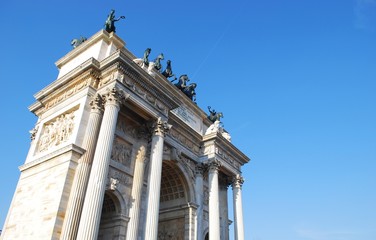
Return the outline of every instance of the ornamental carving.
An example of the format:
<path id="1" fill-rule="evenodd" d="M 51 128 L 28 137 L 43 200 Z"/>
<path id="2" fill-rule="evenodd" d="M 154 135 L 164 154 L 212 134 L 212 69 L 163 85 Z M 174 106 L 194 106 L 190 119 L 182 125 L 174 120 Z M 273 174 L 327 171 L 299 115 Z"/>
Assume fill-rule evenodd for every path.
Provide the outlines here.
<path id="1" fill-rule="evenodd" d="M 116 179 L 119 181 L 117 182 L 127 187 L 131 187 L 132 185 L 132 178 L 128 175 L 114 168 L 110 167 L 109 172 L 109 179 L 111 178 Z M 109 182 L 111 181 L 109 180 L 108 180 Z"/>
<path id="2" fill-rule="evenodd" d="M 74 128 L 75 111 L 60 115 L 52 121 L 44 125 L 43 133 L 40 138 L 38 145 L 39 152 L 46 151 L 52 147 L 57 146 L 64 142 L 67 142 L 70 138 L 73 132 Z"/>
<path id="3" fill-rule="evenodd" d="M 204 205 L 208 205 L 209 203 L 209 188 L 206 186 L 204 186 L 204 194 L 203 199 Z"/>
<path id="4" fill-rule="evenodd" d="M 105 100 L 105 105 L 111 104 L 119 106 L 121 104 L 125 102 L 125 101 L 129 96 L 122 91 L 117 88 L 113 88 L 109 90 L 108 91 L 108 92 L 103 95 L 103 97 Z"/>
<path id="5" fill-rule="evenodd" d="M 38 128 L 40 127 L 37 126 L 35 127 L 31 130 L 29 131 L 30 135 L 31 141 L 35 140 L 36 134 L 38 132 Z"/>
<path id="6" fill-rule="evenodd" d="M 167 115 L 169 111 L 169 107 L 161 100 L 154 94 L 155 91 L 146 87 L 138 82 L 138 79 L 142 79 L 143 77 L 132 69 L 127 67 L 120 63 L 116 63 L 115 66 L 118 72 L 112 77 L 107 78 L 106 82 L 101 83 L 102 85 L 106 83 L 111 81 L 111 79 L 116 78 L 135 94 L 148 102 L 157 109 Z"/>
<path id="7" fill-rule="evenodd" d="M 98 81 L 99 75 L 98 71 L 94 70 L 89 70 L 91 71 L 86 72 L 78 77 L 76 78 L 79 79 L 79 80 L 72 84 L 71 85 L 68 89 L 58 95 L 51 100 L 46 103 L 45 104 L 45 110 L 47 110 L 61 102 L 70 97 L 81 90 L 86 87 L 91 86 L 95 87 L 96 86 Z"/>
<path id="8" fill-rule="evenodd" d="M 184 238 L 184 234 L 185 230 L 184 225 L 184 218 L 178 218 L 180 219 L 176 219 L 168 221 L 159 222 L 158 227 L 158 240 L 183 240 Z"/>
<path id="9" fill-rule="evenodd" d="M 90 103 L 91 109 L 92 111 L 103 112 L 104 109 L 103 108 L 104 101 L 102 97 L 100 96 L 102 95 L 96 94 L 93 98 Z"/>
<path id="10" fill-rule="evenodd" d="M 112 159 L 128 167 L 130 167 L 131 163 L 132 145 L 118 138 L 115 138 L 112 151 L 111 158 Z"/>
<path id="11" fill-rule="evenodd" d="M 188 138 L 186 137 L 182 134 L 176 129 L 172 128 L 170 131 L 170 136 L 171 136 L 176 140 L 181 143 L 185 146 L 193 151 L 194 153 L 199 154 L 200 152 L 200 150 L 198 146 L 192 141 Z"/>
<path id="12" fill-rule="evenodd" d="M 164 137 L 167 132 L 171 129 L 172 125 L 168 124 L 167 121 L 163 121 L 161 118 L 157 118 L 159 119 L 153 124 L 153 130 L 155 135 L 162 136 Z"/>
<path id="13" fill-rule="evenodd" d="M 241 188 L 244 182 L 244 178 L 240 175 L 239 174 L 237 175 L 233 178 L 233 182 L 232 184 L 233 188 Z"/>

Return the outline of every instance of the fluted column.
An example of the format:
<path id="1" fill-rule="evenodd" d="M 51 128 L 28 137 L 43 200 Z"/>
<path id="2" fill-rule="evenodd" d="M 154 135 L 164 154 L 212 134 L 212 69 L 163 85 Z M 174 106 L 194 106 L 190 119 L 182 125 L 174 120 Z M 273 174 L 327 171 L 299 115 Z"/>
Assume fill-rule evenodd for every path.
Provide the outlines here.
<path id="1" fill-rule="evenodd" d="M 92 162 L 99 131 L 100 124 L 102 119 L 103 111 L 103 102 L 101 97 L 98 95 L 90 102 L 91 110 L 82 146 L 86 151 L 79 161 L 75 173 L 74 180 L 72 184 L 71 192 L 69 198 L 65 217 L 62 229 L 61 240 L 67 240 L 76 239 L 78 229 L 88 181 Z"/>
<path id="2" fill-rule="evenodd" d="M 126 239 L 139 239 L 137 238 L 139 227 L 139 219 L 141 204 L 142 190 L 144 174 L 145 157 L 146 151 L 146 147 L 143 145 L 141 145 L 138 151 L 135 164 L 134 176 L 133 177 L 132 196 L 133 202 L 132 206 L 129 211 L 129 215 L 130 219 L 128 224 L 127 231 Z"/>
<path id="3" fill-rule="evenodd" d="M 244 240 L 244 229 L 243 219 L 242 198 L 242 192 L 241 194 L 242 185 L 244 182 L 243 176 L 237 175 L 234 179 L 232 186 L 233 190 L 234 213 L 234 228 L 235 240 Z"/>
<path id="4" fill-rule="evenodd" d="M 209 240 L 219 240 L 220 238 L 220 227 L 219 204 L 219 192 L 218 171 L 220 166 L 220 162 L 217 160 L 213 160 L 209 162 L 209 180 L 208 178 L 209 184 Z"/>
<path id="5" fill-rule="evenodd" d="M 156 123 L 154 127 L 154 133 L 152 139 L 152 147 L 150 159 L 150 170 L 148 180 L 147 199 L 147 209 L 145 231 L 145 240 L 156 240 L 158 232 L 159 205 L 160 201 L 160 191 L 161 183 L 162 165 L 163 151 L 164 137 L 166 133 L 172 126 L 163 121 L 159 118 Z"/>
<path id="6" fill-rule="evenodd" d="M 202 240 L 203 238 L 203 228 L 202 230 L 203 222 L 203 196 L 204 192 L 203 185 L 203 168 L 202 164 L 198 164 L 196 167 L 196 178 L 195 182 L 196 188 L 196 199 L 198 207 L 197 210 L 196 230 L 197 234 L 196 239 L 198 240 Z"/>
<path id="7" fill-rule="evenodd" d="M 102 123 L 99 134 L 98 141 L 96 148 L 89 180 L 84 204 L 77 237 L 78 240 L 94 240 L 97 238 L 99 227 L 103 202 L 107 180 L 107 177 L 109 169 L 109 165 L 116 126 L 117 119 L 120 108 L 120 104 L 124 97 L 118 90 L 114 88 L 106 94 L 104 95 L 105 99 L 105 109 Z"/>

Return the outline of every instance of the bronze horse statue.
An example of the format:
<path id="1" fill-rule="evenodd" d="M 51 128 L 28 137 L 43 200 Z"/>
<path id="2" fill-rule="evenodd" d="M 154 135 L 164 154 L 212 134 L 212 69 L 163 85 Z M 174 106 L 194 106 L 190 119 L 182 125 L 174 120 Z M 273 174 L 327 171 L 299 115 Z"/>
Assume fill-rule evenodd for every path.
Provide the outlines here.
<path id="1" fill-rule="evenodd" d="M 171 66 L 171 61 L 169 60 L 167 60 L 167 64 L 166 68 L 162 73 L 162 75 L 166 77 L 167 78 L 174 77 L 174 81 L 175 80 L 177 79 L 175 75 L 176 74 L 173 74 Z"/>
<path id="2" fill-rule="evenodd" d="M 188 85 L 187 84 L 188 81 L 190 81 L 189 77 L 185 74 L 179 77 L 178 83 L 174 84 L 174 85 L 178 88 L 187 96 L 193 101 L 196 101 L 195 95 L 196 97 L 195 89 L 197 86 L 197 84 L 196 83 L 192 83 Z M 172 82 L 175 81 L 174 79 Z"/>
<path id="3" fill-rule="evenodd" d="M 161 55 L 160 53 L 154 61 L 154 68 L 159 71 L 162 69 L 161 60 L 165 59 L 164 58 L 164 56 L 162 52 Z"/>
<path id="4" fill-rule="evenodd" d="M 71 42 L 71 46 L 72 44 L 73 48 L 76 48 L 77 47 L 85 41 L 88 39 L 86 37 L 82 37 L 82 36 L 78 39 L 73 39 Z"/>

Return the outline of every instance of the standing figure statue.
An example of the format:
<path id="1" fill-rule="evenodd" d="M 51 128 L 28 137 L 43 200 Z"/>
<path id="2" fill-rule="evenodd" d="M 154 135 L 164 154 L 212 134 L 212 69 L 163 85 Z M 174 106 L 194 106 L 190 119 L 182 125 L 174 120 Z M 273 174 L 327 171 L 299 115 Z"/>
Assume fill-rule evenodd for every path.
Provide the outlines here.
<path id="1" fill-rule="evenodd" d="M 167 60 L 167 64 L 166 68 L 162 73 L 162 75 L 166 77 L 167 78 L 174 77 L 174 81 L 175 80 L 177 79 L 175 75 L 176 74 L 173 74 L 171 66 L 171 61 L 169 60 Z"/>
<path id="2" fill-rule="evenodd" d="M 162 69 L 161 60 L 165 59 L 164 58 L 164 56 L 162 52 L 161 55 L 160 53 L 154 61 L 154 67 L 157 71 L 161 71 L 159 70 Z"/>
<path id="3" fill-rule="evenodd" d="M 116 29 L 114 24 L 115 22 L 120 20 L 121 19 L 125 19 L 125 16 L 121 16 L 117 19 L 115 19 L 115 10 L 112 9 L 105 23 L 105 29 L 108 33 L 115 32 Z"/>
<path id="4" fill-rule="evenodd" d="M 213 108 L 212 110 L 210 106 L 208 106 L 208 109 L 210 113 L 208 116 L 208 119 L 212 122 L 220 121 L 220 118 L 223 117 L 223 113 L 222 112 L 218 112 L 218 114 Z"/>

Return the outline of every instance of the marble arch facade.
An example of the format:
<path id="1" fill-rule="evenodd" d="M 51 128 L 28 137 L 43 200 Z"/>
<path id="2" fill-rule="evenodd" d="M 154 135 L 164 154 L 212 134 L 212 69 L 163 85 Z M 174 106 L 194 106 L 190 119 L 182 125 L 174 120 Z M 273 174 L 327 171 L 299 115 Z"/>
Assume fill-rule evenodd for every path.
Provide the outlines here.
<path id="1" fill-rule="evenodd" d="M 59 70 L 58 78 L 35 95 L 36 101 L 29 108 L 38 118 L 35 128 L 31 130 L 31 145 L 25 164 L 20 167 L 21 175 L 0 239 L 45 239 L 86 240 L 103 239 L 156 240 L 170 239 L 203 240 L 209 231 L 209 240 L 227 240 L 229 236 L 229 224 L 234 223 L 235 240 L 244 240 L 241 194 L 242 178 L 240 168 L 250 160 L 230 142 L 229 134 L 218 123 L 213 123 L 207 119 L 207 114 L 157 71 L 147 71 L 133 61 L 137 58 L 125 48 L 125 43 L 118 35 L 101 30 L 55 63 Z M 230 222 L 227 209 L 232 202 L 235 214 Z M 228 186 L 232 186 L 233 200 L 227 199 Z"/>

